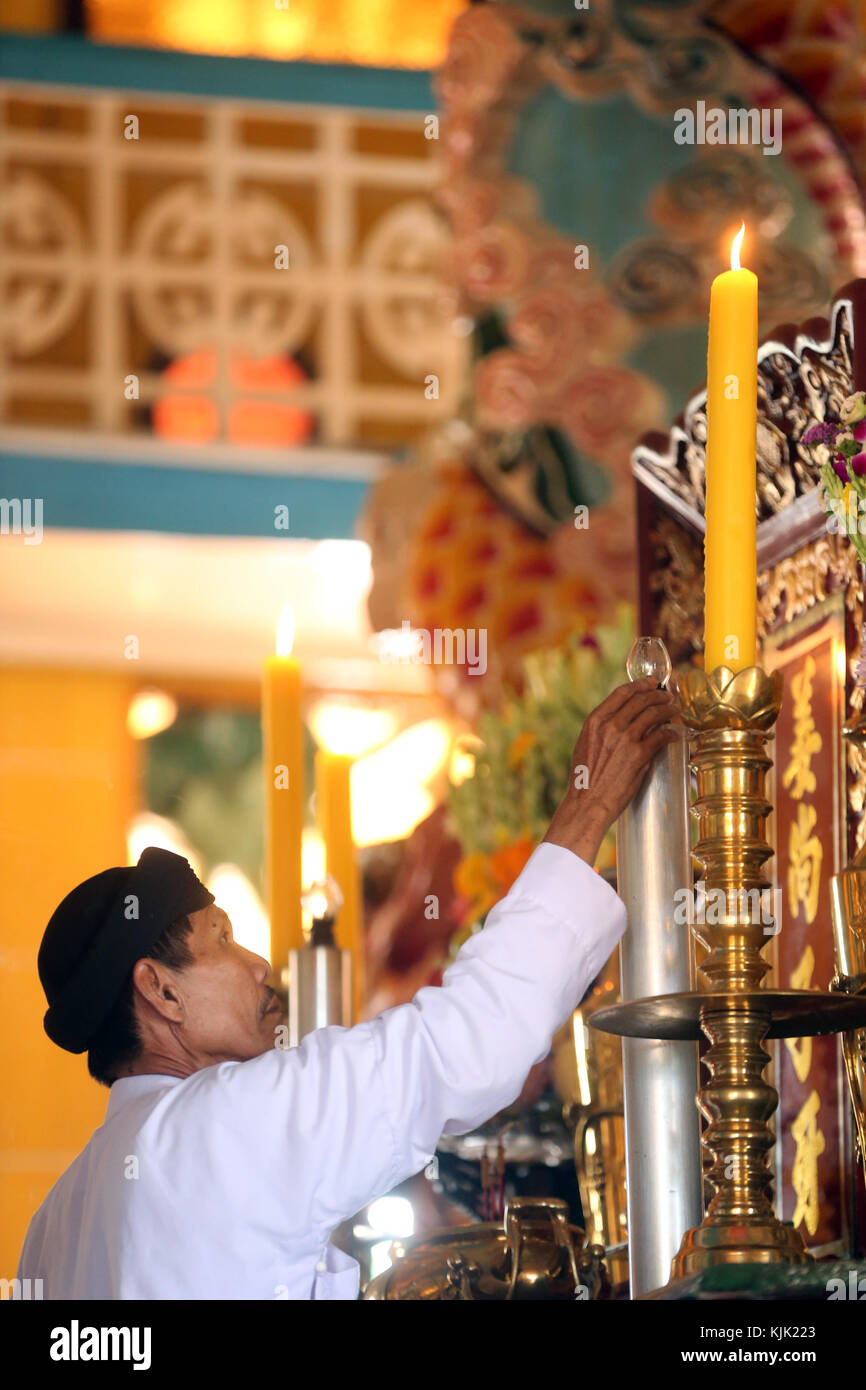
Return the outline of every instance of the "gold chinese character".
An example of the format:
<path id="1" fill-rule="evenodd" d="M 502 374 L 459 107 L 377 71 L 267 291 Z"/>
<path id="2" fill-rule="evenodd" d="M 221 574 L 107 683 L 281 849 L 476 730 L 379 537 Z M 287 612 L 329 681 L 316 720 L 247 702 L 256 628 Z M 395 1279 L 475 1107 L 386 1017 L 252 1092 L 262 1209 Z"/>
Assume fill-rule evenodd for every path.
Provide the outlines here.
<path id="1" fill-rule="evenodd" d="M 805 1082 L 810 1070 L 812 1057 L 812 1037 L 799 1039 L 785 1039 L 785 1045 L 791 1057 L 796 1076 L 801 1083 Z M 794 989 L 810 989 L 815 963 L 815 955 L 811 946 L 807 944 L 800 961 L 790 977 L 790 987 Z"/>
<path id="2" fill-rule="evenodd" d="M 817 732 L 811 708 L 812 681 L 815 671 L 815 662 L 811 656 L 807 656 L 802 671 L 793 678 L 791 685 L 794 704 L 794 736 L 791 752 L 791 759 L 786 768 L 782 779 L 784 787 L 790 790 L 792 798 L 799 800 L 806 792 L 814 792 L 816 788 L 816 777 L 811 768 L 812 757 L 822 749 L 822 736 Z"/>
<path id="3" fill-rule="evenodd" d="M 823 855 L 823 847 L 818 836 L 812 834 L 817 818 L 817 812 L 813 806 L 800 803 L 797 820 L 791 823 L 789 835 L 789 854 L 788 887 L 789 910 L 796 916 L 802 903 L 808 925 L 813 922 L 817 914 Z"/>
<path id="4" fill-rule="evenodd" d="M 791 1180 L 797 1201 L 792 1221 L 795 1227 L 804 1222 L 809 1235 L 813 1236 L 817 1230 L 819 1218 L 819 1186 L 818 1159 L 825 1150 L 826 1144 L 823 1134 L 816 1124 L 820 1103 L 817 1091 L 813 1090 L 790 1127 L 796 1147 L 792 1168 Z"/>

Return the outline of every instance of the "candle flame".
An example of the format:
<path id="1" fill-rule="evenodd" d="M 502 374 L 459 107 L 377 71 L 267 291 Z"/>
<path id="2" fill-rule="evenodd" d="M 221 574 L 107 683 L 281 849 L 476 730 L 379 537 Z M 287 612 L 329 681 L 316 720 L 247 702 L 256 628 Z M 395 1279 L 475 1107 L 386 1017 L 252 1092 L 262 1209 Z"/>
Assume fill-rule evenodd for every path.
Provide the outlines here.
<path id="1" fill-rule="evenodd" d="M 739 231 L 733 239 L 731 250 L 731 269 L 737 271 L 741 269 L 740 258 L 740 252 L 745 232 L 745 223 L 743 222 Z"/>
<path id="2" fill-rule="evenodd" d="M 275 647 L 277 657 L 288 657 L 291 653 L 294 640 L 294 618 L 291 604 L 286 603 L 283 608 L 277 626 Z"/>

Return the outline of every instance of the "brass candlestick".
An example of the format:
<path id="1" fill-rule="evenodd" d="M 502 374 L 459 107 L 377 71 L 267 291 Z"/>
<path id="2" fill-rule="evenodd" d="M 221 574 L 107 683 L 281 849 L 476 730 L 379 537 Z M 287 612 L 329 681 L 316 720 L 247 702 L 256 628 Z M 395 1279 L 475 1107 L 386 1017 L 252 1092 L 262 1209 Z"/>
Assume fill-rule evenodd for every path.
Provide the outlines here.
<path id="1" fill-rule="evenodd" d="M 762 1075 L 770 1057 L 763 1046 L 772 1022 L 772 1010 L 760 984 L 770 967 L 762 953 L 775 931 L 764 867 L 773 852 L 766 838 L 766 821 L 772 807 L 766 796 L 766 777 L 771 765 L 767 744 L 782 704 L 782 677 L 752 666 L 736 676 L 723 667 L 710 675 L 690 671 L 680 684 L 684 719 L 697 735 L 690 762 L 698 783 L 694 810 L 699 826 L 695 855 L 701 865 L 709 904 L 714 890 L 722 890 L 724 906 L 695 924 L 695 935 L 708 952 L 699 970 L 711 995 L 724 994 L 724 1004 L 702 1003 L 698 1020 L 711 1045 L 703 1060 L 711 1077 L 699 1093 L 698 1104 L 708 1124 L 703 1137 L 706 1157 L 705 1176 L 714 1192 L 702 1224 L 686 1233 L 672 1265 L 672 1278 L 682 1277 L 721 1261 L 802 1261 L 810 1259 L 798 1231 L 776 1218 L 772 1202 L 773 1185 L 768 1162 L 775 1138 L 769 1122 L 778 1105 L 778 1094 Z"/>
<path id="2" fill-rule="evenodd" d="M 736 674 L 721 666 L 711 673 L 691 669 L 679 682 L 683 718 L 695 737 L 690 762 L 698 783 L 694 812 L 700 829 L 694 853 L 703 868 L 707 907 L 695 924 L 695 933 L 706 949 L 699 991 L 648 998 L 597 1012 L 591 1024 L 621 1035 L 660 1038 L 698 1038 L 702 1030 L 711 1045 L 703 1060 L 711 1075 L 698 1094 L 698 1106 L 709 1123 L 703 1137 L 706 1177 L 714 1192 L 701 1225 L 686 1232 L 672 1264 L 673 1280 L 720 1263 L 806 1262 L 811 1258 L 797 1232 L 774 1215 L 769 1157 L 775 1141 L 770 1124 L 779 1096 L 762 1075 L 769 1058 L 763 1044 L 768 1037 L 807 1036 L 839 1031 L 866 1019 L 866 1000 L 828 992 L 762 989 L 763 978 L 770 967 L 762 954 L 776 929 L 769 908 L 770 889 L 763 868 L 773 852 L 766 838 L 766 819 L 772 808 L 766 796 L 766 774 L 772 764 L 767 749 L 782 700 L 782 677 L 753 666 Z"/>

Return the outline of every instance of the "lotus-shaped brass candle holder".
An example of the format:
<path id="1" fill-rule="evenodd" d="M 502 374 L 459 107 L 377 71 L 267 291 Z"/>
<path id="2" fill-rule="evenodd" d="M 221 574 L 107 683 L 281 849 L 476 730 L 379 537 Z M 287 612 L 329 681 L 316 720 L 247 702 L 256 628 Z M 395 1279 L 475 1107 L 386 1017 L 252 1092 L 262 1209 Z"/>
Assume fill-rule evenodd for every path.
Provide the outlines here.
<path id="1" fill-rule="evenodd" d="M 723 728 L 737 728 L 767 732 L 772 728 L 780 711 L 783 693 L 783 682 L 780 672 L 766 673 L 761 667 L 750 667 L 736 673 L 722 665 L 710 673 L 697 668 L 689 668 L 676 676 L 684 720 L 697 732 Z"/>

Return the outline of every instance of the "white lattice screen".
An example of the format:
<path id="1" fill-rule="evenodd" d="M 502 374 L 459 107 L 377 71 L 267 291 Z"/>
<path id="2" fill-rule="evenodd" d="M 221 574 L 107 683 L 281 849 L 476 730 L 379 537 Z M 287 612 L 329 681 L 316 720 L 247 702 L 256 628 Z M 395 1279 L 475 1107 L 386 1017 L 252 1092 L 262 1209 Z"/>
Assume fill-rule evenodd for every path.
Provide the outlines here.
<path id="1" fill-rule="evenodd" d="M 436 141 L 424 139 L 424 117 L 320 107 L 144 95 L 8 83 L 2 88 L 0 255 L 3 333 L 0 421 L 17 430 L 62 427 L 79 435 L 185 437 L 218 444 L 287 443 L 310 436 L 323 445 L 377 448 L 412 439 L 452 406 L 463 345 L 454 334 L 435 270 L 445 236 L 432 203 Z"/>

